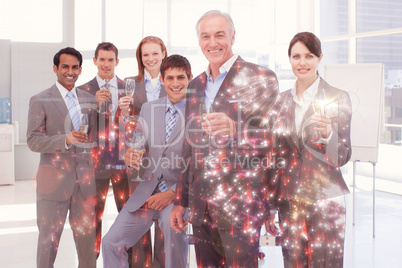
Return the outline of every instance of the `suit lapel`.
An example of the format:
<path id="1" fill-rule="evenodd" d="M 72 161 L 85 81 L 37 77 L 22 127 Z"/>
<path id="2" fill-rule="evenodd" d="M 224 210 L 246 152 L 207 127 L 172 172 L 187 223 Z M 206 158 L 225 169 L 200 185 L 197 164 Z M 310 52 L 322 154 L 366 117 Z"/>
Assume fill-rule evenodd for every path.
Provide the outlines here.
<path id="1" fill-rule="evenodd" d="M 73 130 L 74 129 L 71 118 L 69 115 L 69 111 L 64 100 L 59 91 L 56 85 L 54 85 L 49 93 L 49 99 L 52 100 L 52 106 L 53 104 L 55 110 L 57 110 L 65 121 L 65 123 L 68 118 L 68 124 L 70 128 L 70 130 Z"/>
<path id="2" fill-rule="evenodd" d="M 177 116 L 175 125 L 170 136 L 168 141 L 166 143 L 166 147 L 165 149 L 169 147 L 169 145 L 175 141 L 175 140 L 181 136 L 182 128 L 184 125 L 184 116 L 182 112 L 178 110 L 177 112 L 178 114 Z"/>
<path id="3" fill-rule="evenodd" d="M 163 97 L 167 95 L 165 89 L 166 88 L 162 85 L 161 84 L 160 95 L 159 93 L 159 98 Z"/>
<path id="4" fill-rule="evenodd" d="M 156 144 L 161 145 L 162 145 L 166 144 L 165 135 L 165 124 L 166 102 L 166 98 L 162 98 L 157 100 L 155 109 L 151 109 L 151 123 L 153 120 L 153 125 L 151 125 L 151 135 L 154 135 Z M 153 126 L 155 129 L 155 131 L 152 131 Z"/>
<path id="5" fill-rule="evenodd" d="M 282 93 L 284 98 L 280 97 L 280 104 L 281 110 L 277 128 L 281 128 L 280 130 L 287 144 L 291 147 L 296 146 L 299 150 L 299 142 L 295 124 L 295 107 L 296 105 L 290 92 L 290 91 Z M 287 131 L 290 135 L 285 135 Z"/>
<path id="6" fill-rule="evenodd" d="M 136 101 L 141 105 L 146 102 L 148 101 L 147 98 L 145 87 L 145 83 L 143 79 L 141 82 L 137 82 L 136 85 L 135 93 Z"/>
<path id="7" fill-rule="evenodd" d="M 236 74 L 240 74 L 240 76 L 242 72 L 238 69 L 240 69 L 240 62 L 244 62 L 244 60 L 239 56 L 233 64 L 227 74 L 216 95 L 214 100 L 213 107 L 213 111 L 216 112 L 221 112 L 221 110 L 225 108 L 225 105 L 220 105 L 230 99 L 231 96 L 229 91 L 227 90 L 233 88 L 234 78 Z"/>

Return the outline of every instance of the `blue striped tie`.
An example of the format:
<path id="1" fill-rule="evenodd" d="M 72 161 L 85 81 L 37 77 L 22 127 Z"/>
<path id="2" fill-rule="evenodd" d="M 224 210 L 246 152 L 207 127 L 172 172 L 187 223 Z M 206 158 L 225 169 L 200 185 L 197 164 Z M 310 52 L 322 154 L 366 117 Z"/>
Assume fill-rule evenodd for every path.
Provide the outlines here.
<path id="1" fill-rule="evenodd" d="M 172 132 L 176 122 L 176 116 L 177 108 L 173 105 L 172 104 L 169 108 L 170 114 L 170 118 L 169 116 L 168 121 L 166 125 L 165 131 L 166 137 L 166 141 L 168 140 Z"/>
<path id="2" fill-rule="evenodd" d="M 166 141 L 168 140 L 174 128 L 176 122 L 177 108 L 173 105 L 172 105 L 169 107 L 170 115 L 167 122 L 165 130 L 165 135 Z M 167 189 L 165 181 L 162 174 L 158 186 L 159 191 L 162 192 L 169 190 Z"/>
<path id="3" fill-rule="evenodd" d="M 67 94 L 67 107 L 69 111 L 73 125 L 75 130 L 79 130 L 80 123 L 79 121 L 79 117 L 77 107 L 74 99 L 75 99 L 74 95 L 70 90 Z"/>

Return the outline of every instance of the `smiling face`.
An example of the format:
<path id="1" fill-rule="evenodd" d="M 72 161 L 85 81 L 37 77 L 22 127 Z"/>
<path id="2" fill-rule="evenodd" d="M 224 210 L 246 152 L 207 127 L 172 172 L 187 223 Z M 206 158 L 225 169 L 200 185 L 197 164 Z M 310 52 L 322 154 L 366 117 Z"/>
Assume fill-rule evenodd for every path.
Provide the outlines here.
<path id="1" fill-rule="evenodd" d="M 117 59 L 114 51 L 99 50 L 97 58 L 94 57 L 93 60 L 94 64 L 97 66 L 98 70 L 98 74 L 100 78 L 105 79 L 112 79 L 114 76 L 115 67 L 118 65 L 119 60 Z"/>
<path id="2" fill-rule="evenodd" d="M 160 70 L 160 66 L 165 55 L 166 51 L 162 51 L 161 47 L 159 44 L 151 42 L 152 43 L 147 43 L 143 44 L 141 50 L 141 54 L 142 62 L 145 67 L 145 68 L 152 76 L 152 78 L 154 78 L 158 75 Z"/>
<path id="3" fill-rule="evenodd" d="M 230 28 L 229 24 L 224 17 L 218 16 L 205 17 L 200 23 L 199 45 L 203 53 L 211 65 L 218 68 L 224 64 L 228 60 L 233 56 L 232 48 L 235 38 L 235 33 L 232 34 Z"/>
<path id="4" fill-rule="evenodd" d="M 308 48 L 300 41 L 295 43 L 291 49 L 291 53 L 289 58 L 292 68 L 293 73 L 294 73 L 298 80 L 312 84 L 316 80 L 318 76 L 317 69 L 318 69 L 318 65 L 321 60 L 323 55 L 319 57 L 310 52 Z"/>
<path id="5" fill-rule="evenodd" d="M 168 97 L 172 104 L 176 104 L 185 98 L 188 85 L 193 76 L 187 77 L 185 68 L 169 68 L 165 70 L 164 77 L 161 76 L 161 81 L 165 88 Z"/>
<path id="6" fill-rule="evenodd" d="M 59 66 L 53 65 L 53 69 L 55 73 L 57 76 L 57 81 L 64 87 L 69 91 L 73 89 L 78 78 L 81 73 L 82 67 L 79 66 L 79 61 L 75 56 L 68 54 L 61 54 L 60 57 L 60 61 Z"/>

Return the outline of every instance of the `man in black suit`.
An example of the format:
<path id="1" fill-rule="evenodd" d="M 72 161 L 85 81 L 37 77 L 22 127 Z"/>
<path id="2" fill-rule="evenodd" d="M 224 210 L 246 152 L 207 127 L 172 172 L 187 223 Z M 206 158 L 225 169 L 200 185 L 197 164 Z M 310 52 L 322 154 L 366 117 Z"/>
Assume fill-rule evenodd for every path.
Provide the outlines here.
<path id="1" fill-rule="evenodd" d="M 185 229 L 187 222 L 183 218 L 186 208 L 188 208 L 193 229 L 197 262 L 198 267 L 257 267 L 260 228 L 269 214 L 268 193 L 267 163 L 262 162 L 269 156 L 269 149 L 272 145 L 271 133 L 264 128 L 273 102 L 278 92 L 276 75 L 271 70 L 245 61 L 240 56 L 232 54 L 232 46 L 235 40 L 235 30 L 233 22 L 229 15 L 216 10 L 212 10 L 204 14 L 199 20 L 196 27 L 201 49 L 209 62 L 207 70 L 194 79 L 189 86 L 186 105 L 187 138 L 183 146 L 183 158 L 187 164 L 177 186 L 175 205 L 171 214 L 171 226 L 179 232 Z"/>
<path id="2" fill-rule="evenodd" d="M 112 183 L 113 191 L 117 210 L 120 211 L 128 199 L 130 195 L 129 187 L 124 160 L 125 151 L 124 142 L 124 131 L 120 134 L 119 127 L 125 125 L 124 118 L 120 116 L 122 112 L 119 108 L 119 99 L 125 96 L 124 91 L 124 81 L 118 78 L 115 74 L 115 67 L 119 64 L 118 54 L 118 50 L 114 44 L 108 42 L 104 42 L 97 45 L 93 61 L 99 70 L 96 77 L 78 88 L 95 95 L 98 109 L 98 121 L 97 146 L 93 152 L 95 167 L 96 199 L 96 248 L 99 255 L 101 241 L 102 219 L 105 204 L 110 182 Z"/>

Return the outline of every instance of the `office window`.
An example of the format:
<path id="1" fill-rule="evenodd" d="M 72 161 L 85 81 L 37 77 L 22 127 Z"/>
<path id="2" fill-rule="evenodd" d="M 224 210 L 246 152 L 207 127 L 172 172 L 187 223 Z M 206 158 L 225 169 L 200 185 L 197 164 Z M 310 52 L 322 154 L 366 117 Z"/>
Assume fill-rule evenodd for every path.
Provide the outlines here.
<path id="1" fill-rule="evenodd" d="M 168 8 L 168 1 L 162 0 L 155 0 L 151 1 L 144 1 L 144 31 L 143 36 L 156 36 L 160 38 L 166 43 L 167 38 L 168 34 Z M 136 43 L 138 44 L 140 40 Z"/>
<path id="2" fill-rule="evenodd" d="M 402 88 L 402 33 L 398 34 L 358 38 L 357 41 L 357 63 L 383 63 L 385 67 L 385 111 L 395 111 L 387 116 L 384 123 L 388 124 L 402 124 L 402 117 L 400 112 L 402 108 L 402 96 L 400 88 Z M 395 134 L 401 131 L 397 129 L 392 128 L 390 129 L 393 134 L 390 141 L 383 141 L 392 144 L 398 144 L 399 139 Z"/>
<path id="3" fill-rule="evenodd" d="M 320 33 L 321 37 L 335 36 L 340 35 L 344 35 L 348 33 L 348 0 L 340 0 L 334 1 L 320 0 Z"/>
<path id="4" fill-rule="evenodd" d="M 369 37 L 359 38 L 357 40 L 357 63 L 384 63 L 385 67 L 385 77 L 387 83 L 388 81 L 388 77 L 392 77 L 392 72 L 397 70 L 402 71 L 402 33 L 400 34 L 386 35 Z M 400 79 L 397 78 L 392 81 L 393 86 L 398 86 L 402 87 L 402 84 L 394 84 L 397 83 L 401 83 Z M 402 75 L 400 72 L 399 75 Z"/>
<path id="5" fill-rule="evenodd" d="M 102 41 L 102 14 L 101 12 L 102 8 L 101 4 L 101 0 L 90 0 L 86 1 L 75 1 L 75 48 L 82 52 L 85 50 L 94 50 L 97 44 Z M 91 52 L 91 59 L 93 55 Z"/>
<path id="6" fill-rule="evenodd" d="M 322 47 L 323 57 L 321 63 L 321 64 L 322 69 L 324 65 L 329 64 L 347 64 L 348 62 L 348 40 L 337 40 L 339 41 L 334 41 L 322 42 Z"/>
<path id="7" fill-rule="evenodd" d="M 357 14 L 357 32 L 361 32 L 374 31 L 402 27 L 402 21 L 401 17 L 402 11 L 402 1 L 398 0 L 357 0 L 356 4 Z"/>
<path id="8" fill-rule="evenodd" d="M 0 0 L 0 27 L 1 39 L 7 39 L 19 42 L 34 42 L 51 43 L 61 42 L 63 35 L 62 20 L 63 16 L 62 11 L 62 0 L 42 0 L 39 5 L 37 1 L 25 0 Z"/>
<path id="9" fill-rule="evenodd" d="M 143 14 L 142 10 L 143 8 L 142 1 L 120 0 L 107 0 L 105 10 L 105 40 L 114 43 L 120 50 L 127 49 L 135 49 L 142 38 Z M 146 6 L 144 0 L 144 9 Z M 156 13 L 154 17 L 158 17 Z M 154 23 L 159 19 L 155 19 Z"/>
<path id="10" fill-rule="evenodd" d="M 269 15 L 275 15 L 275 43 L 283 44 L 289 44 L 289 43 L 293 37 L 297 32 L 297 23 L 298 19 L 297 8 L 297 0 L 285 0 L 287 1 L 279 0 L 275 1 L 275 12 Z M 266 34 L 273 34 L 267 32 Z"/>

